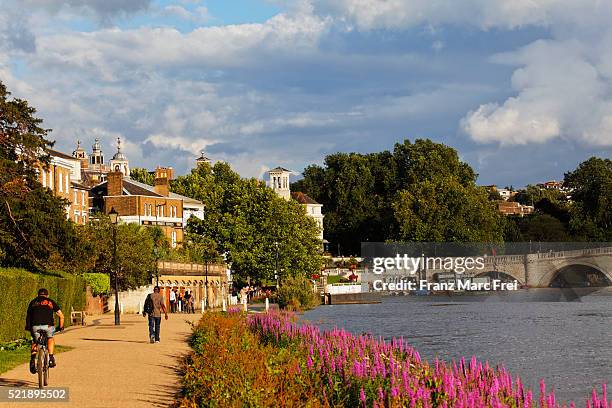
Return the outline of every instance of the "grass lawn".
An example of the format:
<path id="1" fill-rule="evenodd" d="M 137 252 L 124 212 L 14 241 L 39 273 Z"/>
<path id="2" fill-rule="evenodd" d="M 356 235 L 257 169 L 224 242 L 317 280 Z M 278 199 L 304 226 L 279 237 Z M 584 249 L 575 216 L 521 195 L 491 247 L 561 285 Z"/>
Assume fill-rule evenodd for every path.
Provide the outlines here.
<path id="1" fill-rule="evenodd" d="M 29 362 L 30 354 L 30 347 L 21 347 L 14 350 L 6 350 L 0 351 L 0 374 L 4 373 L 22 364 Z M 65 346 L 61 346 L 55 345 L 55 354 L 60 353 L 64 351 L 68 351 L 72 349 L 72 347 Z"/>
<path id="2" fill-rule="evenodd" d="M 339 283 L 342 277 L 343 276 L 337 275 L 329 275 L 327 278 L 327 284 L 330 284 Z"/>

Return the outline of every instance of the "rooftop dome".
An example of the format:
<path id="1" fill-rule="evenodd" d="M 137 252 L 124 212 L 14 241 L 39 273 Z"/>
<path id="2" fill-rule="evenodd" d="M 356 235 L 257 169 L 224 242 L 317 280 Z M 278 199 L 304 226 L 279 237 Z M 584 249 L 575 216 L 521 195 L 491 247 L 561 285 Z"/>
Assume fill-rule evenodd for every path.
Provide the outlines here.
<path id="1" fill-rule="evenodd" d="M 122 160 L 126 161 L 127 159 L 125 155 L 121 152 L 121 142 L 119 136 L 117 139 L 117 151 L 114 155 L 112 159 L 113 160 Z"/>

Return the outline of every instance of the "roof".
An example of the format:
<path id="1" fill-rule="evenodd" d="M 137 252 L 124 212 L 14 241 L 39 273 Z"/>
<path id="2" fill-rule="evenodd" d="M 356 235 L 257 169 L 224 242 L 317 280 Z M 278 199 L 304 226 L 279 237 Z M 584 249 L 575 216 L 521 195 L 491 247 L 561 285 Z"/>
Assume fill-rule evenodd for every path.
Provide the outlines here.
<path id="1" fill-rule="evenodd" d="M 90 187 L 86 186 L 86 185 L 75 181 L 71 181 L 71 184 L 73 187 L 74 188 L 86 190 L 90 190 Z"/>
<path id="2" fill-rule="evenodd" d="M 49 155 L 67 159 L 76 161 L 79 160 L 72 156 L 58 151 L 53 149 L 47 148 L 46 150 Z"/>
<path id="3" fill-rule="evenodd" d="M 320 204 L 317 202 L 306 194 L 301 192 L 291 192 L 291 197 L 296 201 L 301 204 Z"/>
<path id="4" fill-rule="evenodd" d="M 124 189 L 128 190 L 129 193 L 135 195 L 149 195 L 162 196 L 155 192 L 154 187 L 144 183 L 138 182 L 134 180 L 128 178 L 124 178 L 123 183 Z M 201 201 L 172 192 L 169 193 L 169 198 L 179 199 L 187 203 L 203 205 Z M 133 193 L 128 189 L 133 189 L 135 192 L 138 189 L 146 190 L 147 193 Z M 132 185 L 129 187 L 126 185 L 128 184 Z"/>
<path id="5" fill-rule="evenodd" d="M 123 177 L 123 189 L 127 191 L 129 195 L 138 195 L 159 197 L 163 197 L 162 195 L 155 192 L 154 187 L 147 184 L 141 183 L 136 181 L 129 178 Z"/>
<path id="6" fill-rule="evenodd" d="M 278 171 L 286 172 L 290 172 L 292 171 L 285 168 L 278 166 L 280 167 L 277 167 L 273 169 L 269 170 L 269 172 L 280 172 Z"/>

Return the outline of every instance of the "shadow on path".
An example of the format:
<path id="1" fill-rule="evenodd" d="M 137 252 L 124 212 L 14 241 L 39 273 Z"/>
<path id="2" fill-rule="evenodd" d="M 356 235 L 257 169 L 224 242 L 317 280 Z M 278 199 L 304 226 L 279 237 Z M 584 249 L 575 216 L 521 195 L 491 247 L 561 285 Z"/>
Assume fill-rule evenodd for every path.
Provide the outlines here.
<path id="1" fill-rule="evenodd" d="M 93 338 L 81 338 L 81 340 L 91 341 L 108 342 L 119 342 L 136 343 L 149 344 L 149 341 L 124 340 L 118 339 L 113 339 Z"/>
<path id="2" fill-rule="evenodd" d="M 38 383 L 39 382 L 18 380 L 14 379 L 0 378 L 0 386 L 21 387 L 27 386 L 30 387 L 38 387 Z"/>

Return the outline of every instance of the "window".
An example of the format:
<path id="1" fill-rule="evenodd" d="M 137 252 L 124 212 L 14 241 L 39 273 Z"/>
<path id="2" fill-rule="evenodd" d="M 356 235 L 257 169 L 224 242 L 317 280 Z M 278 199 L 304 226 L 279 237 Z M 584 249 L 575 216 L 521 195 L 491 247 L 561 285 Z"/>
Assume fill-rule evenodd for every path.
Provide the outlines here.
<path id="1" fill-rule="evenodd" d="M 63 192 L 63 188 L 62 177 L 60 173 L 58 179 L 58 184 L 59 192 Z"/>
<path id="2" fill-rule="evenodd" d="M 66 174 L 65 177 L 65 190 L 68 195 L 69 192 L 69 182 L 70 184 L 69 178 L 69 174 Z"/>
<path id="3" fill-rule="evenodd" d="M 52 171 L 50 171 L 49 174 L 49 188 L 52 189 L 53 189 L 53 185 L 54 175 Z"/>
<path id="4" fill-rule="evenodd" d="M 78 200 L 77 190 L 74 190 L 74 204 L 77 204 Z"/>
<path id="5" fill-rule="evenodd" d="M 83 190 L 81 193 L 81 204 L 86 205 L 85 193 Z"/>
<path id="6" fill-rule="evenodd" d="M 177 235 L 176 230 L 173 229 L 172 232 L 171 237 L 172 235 L 172 247 L 176 247 L 177 241 Z"/>
<path id="7" fill-rule="evenodd" d="M 43 187 L 46 187 L 47 185 L 47 174 L 45 170 L 43 168 L 42 170 L 42 183 Z"/>

